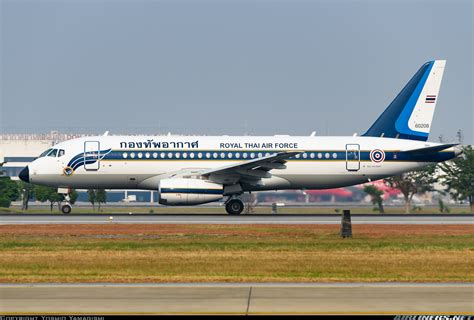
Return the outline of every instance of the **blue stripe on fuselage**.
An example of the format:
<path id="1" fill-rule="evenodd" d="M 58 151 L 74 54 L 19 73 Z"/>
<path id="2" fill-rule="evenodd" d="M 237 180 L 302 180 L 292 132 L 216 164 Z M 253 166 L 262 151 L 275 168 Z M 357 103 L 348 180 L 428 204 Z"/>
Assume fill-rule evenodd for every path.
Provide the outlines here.
<path id="1" fill-rule="evenodd" d="M 226 160 L 243 161 L 257 159 L 259 152 L 262 157 L 279 151 L 274 150 L 268 151 L 233 151 L 211 150 L 201 151 L 197 150 L 191 151 L 168 151 L 150 150 L 120 151 L 116 150 L 111 152 L 104 157 L 103 160 L 141 161 L 167 161 L 171 160 L 178 161 L 193 161 L 197 160 L 204 161 L 219 161 Z M 443 151 L 435 153 L 415 154 L 409 152 L 397 151 L 385 151 L 385 161 L 424 162 L 440 162 L 455 158 L 454 152 Z M 293 157 L 288 161 L 346 161 L 346 151 L 322 150 L 312 150 L 299 155 L 299 158 Z M 360 153 L 360 161 L 370 161 L 370 150 L 362 150 Z M 243 158 L 243 153 L 247 153 L 247 158 Z M 135 154 L 134 158 L 129 157 L 131 153 Z M 207 153 L 211 154 L 210 158 L 205 157 Z M 127 154 L 127 158 L 122 157 L 125 152 Z M 138 158 L 138 153 L 142 153 L 142 157 Z M 192 152 L 194 154 L 194 158 L 189 157 Z M 202 153 L 202 157 L 198 158 L 198 153 Z M 217 158 L 213 157 L 213 153 L 217 153 Z M 182 157 L 186 152 L 187 158 Z M 253 152 L 254 158 L 249 157 Z M 164 157 L 161 157 L 161 153 L 164 153 Z M 220 155 L 224 152 L 224 158 Z M 149 155 L 148 159 L 146 156 L 147 152 Z M 152 155 L 156 153 L 156 158 Z M 239 158 L 235 157 L 239 153 Z"/>

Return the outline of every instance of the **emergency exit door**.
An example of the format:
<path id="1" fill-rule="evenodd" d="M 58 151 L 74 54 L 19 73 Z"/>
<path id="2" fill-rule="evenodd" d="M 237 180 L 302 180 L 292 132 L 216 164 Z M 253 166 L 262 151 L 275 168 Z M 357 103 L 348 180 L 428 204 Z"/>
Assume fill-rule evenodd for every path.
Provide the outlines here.
<path id="1" fill-rule="evenodd" d="M 360 168 L 360 146 L 357 144 L 347 144 L 346 147 L 346 169 L 349 171 L 358 171 Z"/>
<path id="2" fill-rule="evenodd" d="M 86 141 L 84 144 L 84 166 L 85 170 L 90 171 L 96 171 L 99 169 L 100 165 L 100 142 L 98 141 Z"/>

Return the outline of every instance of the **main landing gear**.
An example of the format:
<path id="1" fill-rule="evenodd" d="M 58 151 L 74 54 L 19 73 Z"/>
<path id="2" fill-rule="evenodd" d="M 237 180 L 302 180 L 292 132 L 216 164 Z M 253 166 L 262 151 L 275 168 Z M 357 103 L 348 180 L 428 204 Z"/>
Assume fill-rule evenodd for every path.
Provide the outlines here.
<path id="1" fill-rule="evenodd" d="M 237 198 L 230 198 L 225 204 L 226 210 L 229 215 L 239 215 L 244 209 L 244 204 L 241 199 Z"/>

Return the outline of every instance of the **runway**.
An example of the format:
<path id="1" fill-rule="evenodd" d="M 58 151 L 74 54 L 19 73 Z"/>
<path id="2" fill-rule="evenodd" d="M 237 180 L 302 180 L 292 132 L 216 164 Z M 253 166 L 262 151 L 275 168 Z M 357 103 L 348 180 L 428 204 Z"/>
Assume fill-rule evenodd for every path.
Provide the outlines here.
<path id="1" fill-rule="evenodd" d="M 23 285 L 13 285 L 5 284 L 0 286 L 0 314 L 56 313 L 119 314 L 125 313 L 156 314 L 280 314 L 290 313 L 311 314 L 339 314 L 352 313 L 379 314 L 383 313 L 396 314 L 438 313 L 445 314 L 472 314 L 474 310 L 474 288 L 472 284 L 432 284 L 398 283 L 368 284 L 360 283 L 320 284 L 214 284 L 121 284 Z"/>
<path id="2" fill-rule="evenodd" d="M 340 224 L 342 216 L 333 214 L 321 215 L 323 214 L 311 215 L 247 215 L 235 216 L 211 214 L 92 214 L 73 214 L 69 215 L 55 214 L 48 215 L 42 214 L 4 214 L 0 216 L 0 225 L 19 224 L 105 224 L 109 223 L 130 224 Z M 376 214 L 352 214 L 352 224 L 405 224 L 422 225 L 445 224 L 474 224 L 474 215 L 392 215 L 388 214 L 382 215 Z"/>

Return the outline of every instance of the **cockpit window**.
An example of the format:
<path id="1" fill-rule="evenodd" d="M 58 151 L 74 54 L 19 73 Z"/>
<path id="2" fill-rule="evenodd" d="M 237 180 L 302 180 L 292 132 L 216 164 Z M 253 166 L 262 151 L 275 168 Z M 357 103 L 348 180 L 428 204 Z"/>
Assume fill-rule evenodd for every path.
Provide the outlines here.
<path id="1" fill-rule="evenodd" d="M 54 149 L 46 156 L 51 157 L 56 157 L 57 155 L 58 149 Z"/>
<path id="2" fill-rule="evenodd" d="M 47 156 L 51 151 L 53 149 L 47 149 L 47 150 L 40 154 L 39 158 Z"/>
<path id="3" fill-rule="evenodd" d="M 64 149 L 60 149 L 58 152 L 58 157 L 60 157 L 64 155 L 65 154 L 65 150 Z"/>

